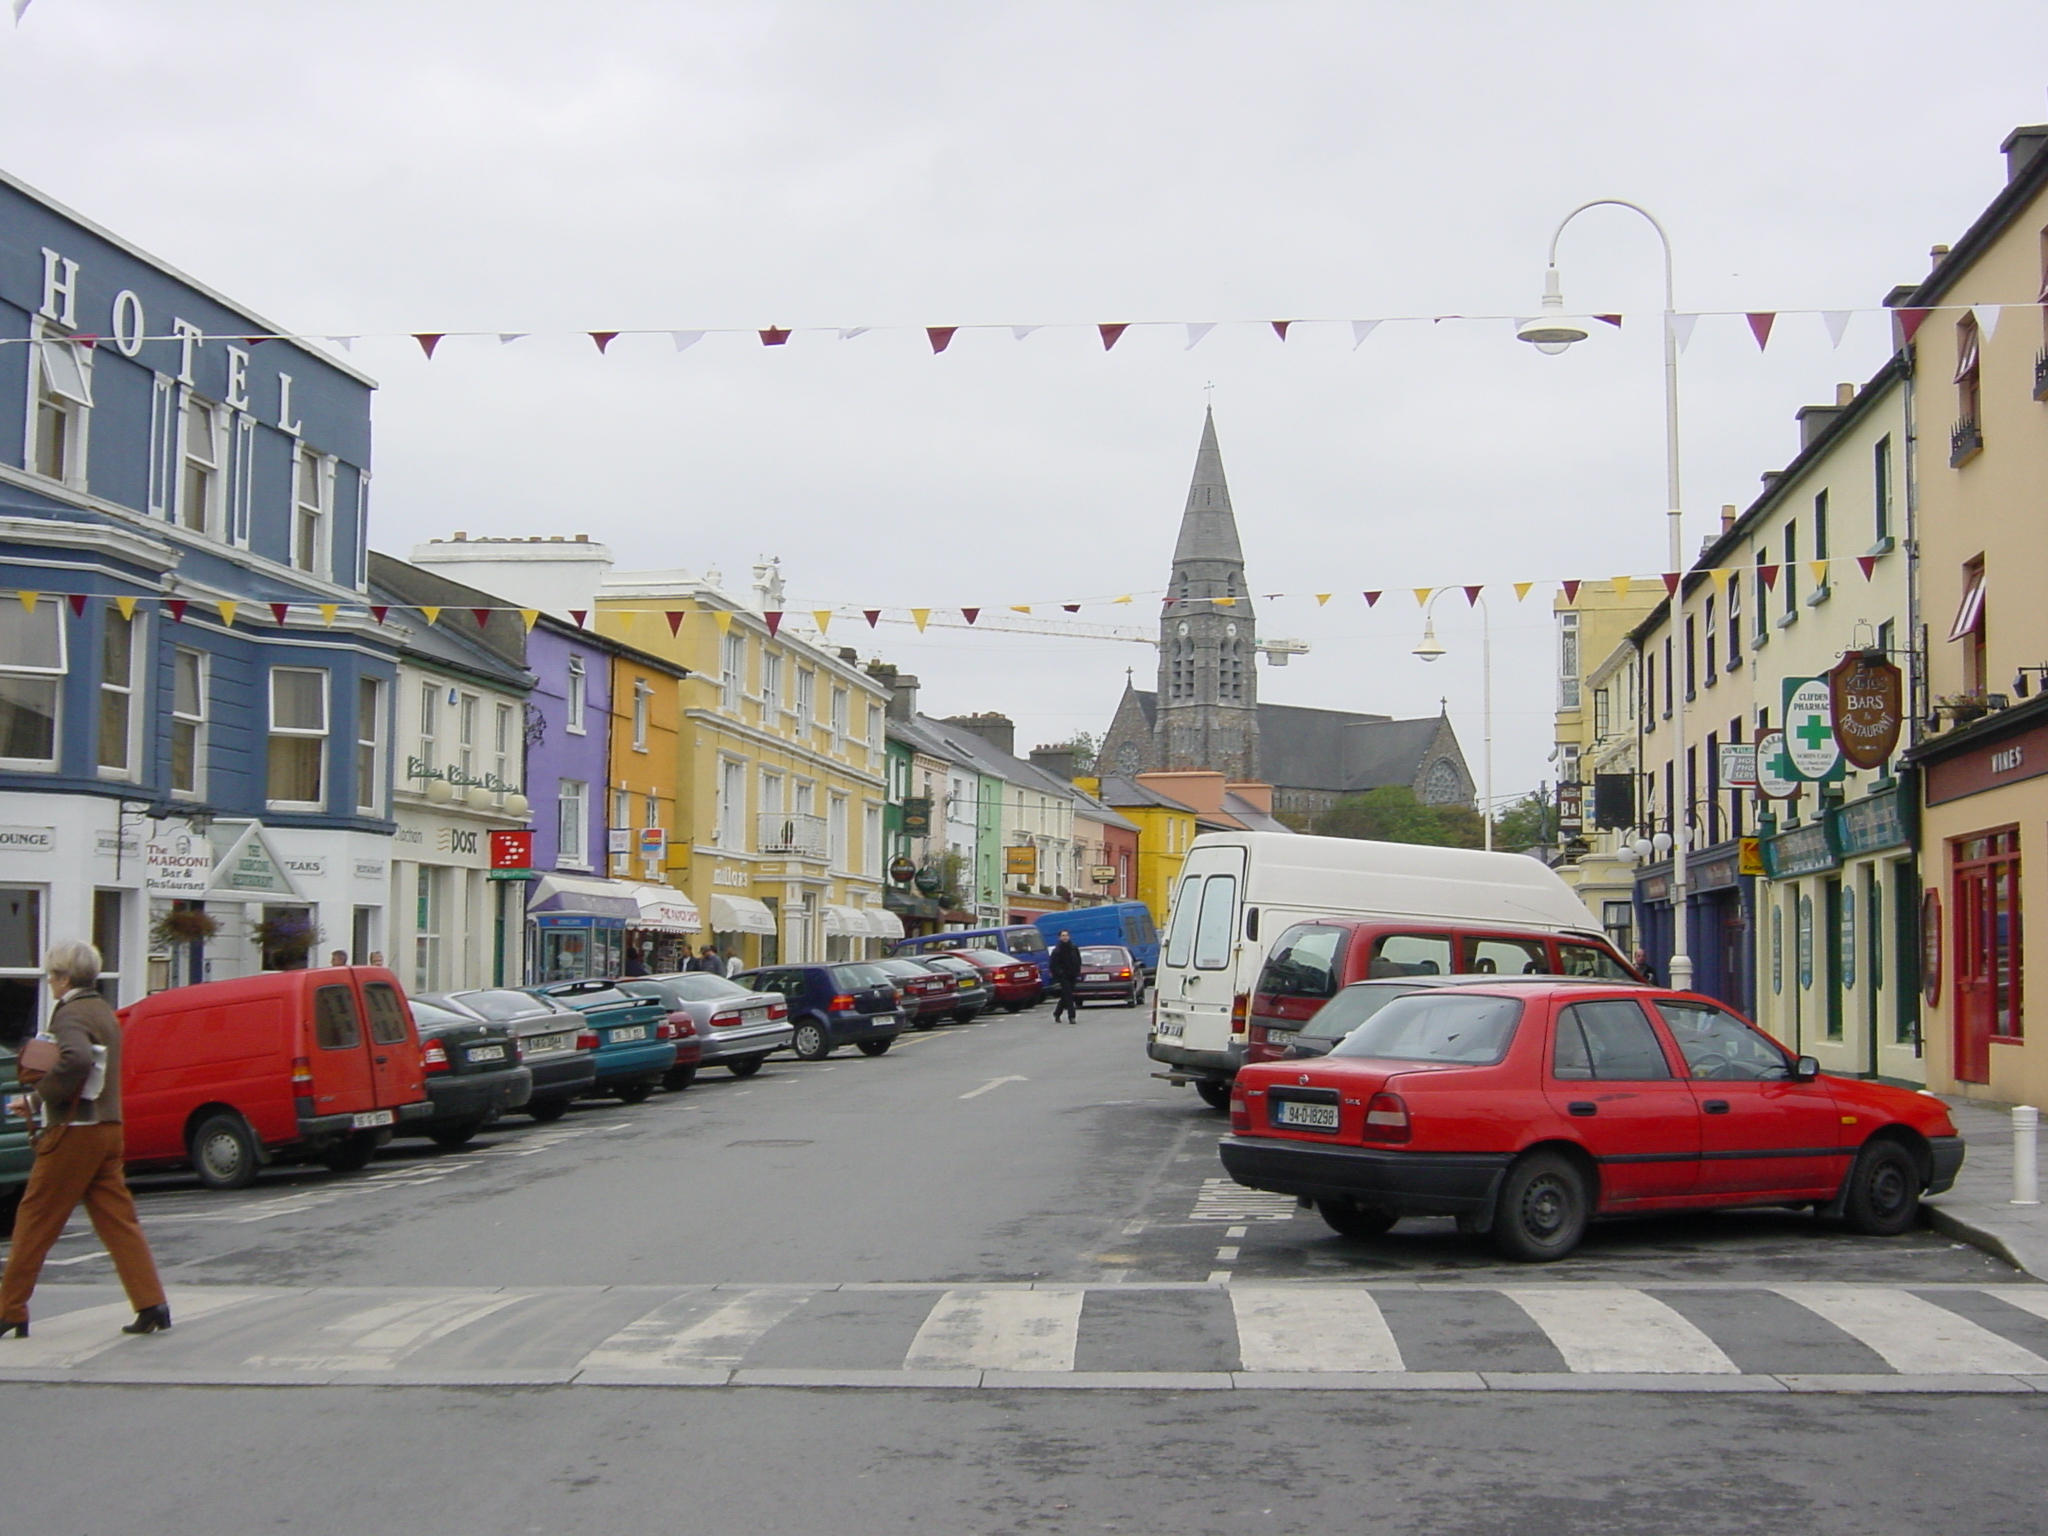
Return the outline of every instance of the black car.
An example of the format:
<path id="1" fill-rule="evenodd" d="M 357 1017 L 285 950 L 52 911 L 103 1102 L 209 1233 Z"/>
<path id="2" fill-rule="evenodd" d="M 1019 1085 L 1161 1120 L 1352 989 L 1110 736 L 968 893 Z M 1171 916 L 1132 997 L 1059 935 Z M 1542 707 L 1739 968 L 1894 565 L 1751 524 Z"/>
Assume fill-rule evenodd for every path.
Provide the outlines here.
<path id="1" fill-rule="evenodd" d="M 994 996 L 982 971 L 969 962 L 947 953 L 918 956 L 918 963 L 954 977 L 957 983 L 950 1017 L 961 1023 L 968 1023 L 991 1005 Z"/>
<path id="2" fill-rule="evenodd" d="M 926 961 L 901 956 L 862 962 L 884 972 L 897 989 L 912 1028 L 921 1031 L 930 1030 L 944 1017 L 959 1017 L 958 995 L 961 978 Z"/>
<path id="3" fill-rule="evenodd" d="M 886 974 L 871 963 L 851 963 L 775 966 L 742 973 L 731 979 L 756 992 L 776 993 L 787 999 L 793 1032 L 792 1052 L 802 1060 L 821 1060 L 842 1044 L 855 1044 L 865 1056 L 884 1055 L 905 1026 L 898 993 Z"/>
<path id="4" fill-rule="evenodd" d="M 429 1118 L 400 1124 L 397 1136 L 426 1135 L 442 1147 L 460 1147 L 505 1112 L 526 1105 L 534 1088 L 532 1071 L 522 1063 L 518 1037 L 509 1025 L 486 1021 L 414 996 L 410 1006 L 420 1042 L 426 1092 L 434 1111 Z"/>
<path id="5" fill-rule="evenodd" d="M 508 988 L 486 988 L 439 994 L 417 994 L 412 1000 L 509 1027 L 518 1038 L 522 1061 L 532 1075 L 532 1093 L 523 1108 L 535 1121 L 559 1120 L 574 1100 L 592 1091 L 596 1076 L 596 1037 L 579 1012 L 527 992 Z"/>

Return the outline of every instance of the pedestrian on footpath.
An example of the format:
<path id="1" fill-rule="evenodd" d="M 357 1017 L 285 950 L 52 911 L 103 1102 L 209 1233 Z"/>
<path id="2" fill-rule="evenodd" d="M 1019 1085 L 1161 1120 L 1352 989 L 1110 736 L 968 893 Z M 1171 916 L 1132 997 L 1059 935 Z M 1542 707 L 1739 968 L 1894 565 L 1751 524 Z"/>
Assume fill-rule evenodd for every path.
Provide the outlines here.
<path id="1" fill-rule="evenodd" d="M 1060 1022 L 1063 1010 L 1067 1016 L 1066 1022 L 1078 1023 L 1078 1007 L 1077 988 L 1081 972 L 1081 957 L 1079 949 L 1073 944 L 1068 930 L 1061 930 L 1049 956 L 1050 975 L 1058 995 L 1053 1016 L 1054 1022 Z"/>
<path id="2" fill-rule="evenodd" d="M 16 1214 L 11 1247 L 0 1282 L 0 1338 L 29 1336 L 28 1304 L 44 1262 L 76 1207 L 82 1202 L 113 1263 L 137 1318 L 122 1331 L 146 1335 L 172 1326 L 166 1299 L 125 1178 L 121 1096 L 121 1029 L 113 1011 L 96 989 L 102 957 L 91 944 L 76 940 L 57 943 L 46 954 L 43 967 L 55 1004 L 46 1033 L 56 1046 L 56 1062 L 40 1073 L 23 1066 L 18 1075 L 40 1103 L 34 1162 Z"/>

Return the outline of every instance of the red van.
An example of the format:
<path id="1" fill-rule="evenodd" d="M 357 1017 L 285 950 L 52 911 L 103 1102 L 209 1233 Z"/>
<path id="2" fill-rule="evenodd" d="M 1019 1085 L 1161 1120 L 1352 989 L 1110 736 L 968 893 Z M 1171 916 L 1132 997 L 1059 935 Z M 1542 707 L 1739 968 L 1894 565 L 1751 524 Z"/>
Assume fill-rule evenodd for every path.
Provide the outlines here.
<path id="1" fill-rule="evenodd" d="M 382 968 L 344 967 L 277 972 L 162 991 L 123 1008 L 123 1090 L 127 1160 L 132 1168 L 190 1165 L 208 1188 L 230 1189 L 248 1186 L 263 1164 L 280 1158 L 311 1160 L 343 1173 L 366 1165 L 397 1124 L 431 1116 L 417 1033 L 396 975 Z"/>
<path id="2" fill-rule="evenodd" d="M 1550 976 L 1642 983 L 1645 979 L 1597 934 L 1508 929 L 1422 921 L 1327 918 L 1293 924 L 1271 946 L 1251 998 L 1242 1064 L 1281 1059 L 1296 1032 L 1342 988 L 1359 980 L 1442 975 Z"/>

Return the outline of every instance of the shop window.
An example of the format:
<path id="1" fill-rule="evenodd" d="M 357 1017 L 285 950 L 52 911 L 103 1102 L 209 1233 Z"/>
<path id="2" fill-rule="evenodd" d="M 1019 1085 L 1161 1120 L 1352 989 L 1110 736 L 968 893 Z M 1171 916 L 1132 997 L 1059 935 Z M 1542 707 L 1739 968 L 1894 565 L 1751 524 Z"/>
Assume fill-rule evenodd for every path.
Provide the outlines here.
<path id="1" fill-rule="evenodd" d="M 2022 1036 L 2022 930 L 2019 834 L 2015 828 L 1962 839 L 1951 845 L 1954 875 L 1954 936 L 1958 1035 L 1979 1039 L 2018 1041 Z M 1958 1075 L 1974 1082 L 1985 1077 L 1958 1069 Z"/>
<path id="2" fill-rule="evenodd" d="M 442 976 L 442 929 L 445 916 L 447 870 L 423 864 L 416 866 L 414 991 L 432 991 L 438 989 Z"/>
<path id="3" fill-rule="evenodd" d="M 328 674 L 325 670 L 276 667 L 271 672 L 267 797 L 271 805 L 319 810 L 324 804 L 324 767 L 328 721 Z"/>
<path id="4" fill-rule="evenodd" d="M 13 767 L 55 767 L 60 687 L 65 668 L 65 638 L 60 618 L 61 604 L 54 599 L 38 601 L 32 610 L 17 602 L 0 603 L 0 758 Z"/>
<path id="5" fill-rule="evenodd" d="M 1964 691 L 1968 693 L 1981 693 L 1987 688 L 1985 592 L 1986 575 L 1984 559 L 1981 555 L 1964 564 L 1962 571 L 1962 596 L 1948 637 L 1951 642 L 1960 642 Z"/>

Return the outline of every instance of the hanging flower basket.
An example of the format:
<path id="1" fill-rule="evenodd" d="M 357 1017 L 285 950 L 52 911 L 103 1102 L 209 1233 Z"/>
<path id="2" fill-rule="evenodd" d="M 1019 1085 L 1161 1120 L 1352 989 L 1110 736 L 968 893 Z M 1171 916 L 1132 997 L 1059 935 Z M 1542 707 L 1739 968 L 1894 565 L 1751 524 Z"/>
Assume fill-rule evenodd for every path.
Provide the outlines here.
<path id="1" fill-rule="evenodd" d="M 304 962 L 319 940 L 319 930 L 303 917 L 288 916 L 260 921 L 252 927 L 252 934 L 265 957 L 266 964 L 283 969 L 294 968 Z"/>
<path id="2" fill-rule="evenodd" d="M 222 926 L 218 918 L 202 910 L 190 909 L 175 909 L 162 914 L 153 924 L 150 935 L 153 946 L 164 947 L 204 941 L 215 937 Z"/>

